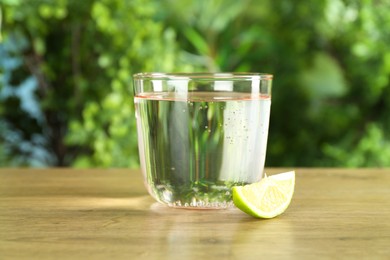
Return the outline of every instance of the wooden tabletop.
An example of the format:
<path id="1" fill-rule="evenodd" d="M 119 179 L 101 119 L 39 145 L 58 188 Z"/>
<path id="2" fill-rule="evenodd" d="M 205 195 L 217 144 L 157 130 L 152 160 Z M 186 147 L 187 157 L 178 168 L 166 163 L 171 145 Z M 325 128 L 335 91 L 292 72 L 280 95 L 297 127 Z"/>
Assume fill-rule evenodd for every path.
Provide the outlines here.
<path id="1" fill-rule="evenodd" d="M 293 259 L 343 258 L 362 259 L 390 259 L 390 169 L 296 169 L 296 188 L 292 203 L 285 213 L 277 218 L 266 220 L 255 219 L 236 209 L 222 210 L 196 210 L 172 209 L 157 203 L 146 193 L 139 170 L 112 169 L 106 170 L 40 169 L 1 169 L 0 174 L 0 259 L 225 259 L 264 259 L 270 258 Z M 267 169 L 270 174 L 281 172 L 286 169 Z"/>

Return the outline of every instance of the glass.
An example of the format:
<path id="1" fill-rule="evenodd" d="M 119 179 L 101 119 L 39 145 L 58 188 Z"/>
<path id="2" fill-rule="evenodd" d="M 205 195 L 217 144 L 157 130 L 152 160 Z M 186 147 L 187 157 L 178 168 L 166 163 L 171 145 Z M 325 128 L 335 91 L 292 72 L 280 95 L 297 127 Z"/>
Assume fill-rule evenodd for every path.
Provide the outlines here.
<path id="1" fill-rule="evenodd" d="M 192 73 L 184 74 L 140 73 L 134 75 L 135 110 L 136 114 L 140 162 L 146 188 L 156 200 L 171 207 L 186 208 L 227 208 L 233 206 L 231 188 L 235 185 L 242 185 L 259 181 L 263 175 L 266 152 L 271 100 L 272 75 L 257 73 Z"/>

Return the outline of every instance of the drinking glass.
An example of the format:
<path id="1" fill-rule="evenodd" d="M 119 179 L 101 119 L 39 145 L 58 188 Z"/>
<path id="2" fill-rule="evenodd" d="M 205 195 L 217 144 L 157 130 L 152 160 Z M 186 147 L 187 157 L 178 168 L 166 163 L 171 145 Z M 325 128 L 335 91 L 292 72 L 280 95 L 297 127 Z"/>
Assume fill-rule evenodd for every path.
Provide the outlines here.
<path id="1" fill-rule="evenodd" d="M 231 188 L 236 185 L 243 185 L 259 181 L 262 177 L 265 161 L 271 102 L 272 75 L 259 73 L 140 73 L 134 75 L 134 95 L 140 162 L 146 188 L 157 201 L 172 207 L 201 209 L 212 208 L 217 209 L 233 206 Z"/>

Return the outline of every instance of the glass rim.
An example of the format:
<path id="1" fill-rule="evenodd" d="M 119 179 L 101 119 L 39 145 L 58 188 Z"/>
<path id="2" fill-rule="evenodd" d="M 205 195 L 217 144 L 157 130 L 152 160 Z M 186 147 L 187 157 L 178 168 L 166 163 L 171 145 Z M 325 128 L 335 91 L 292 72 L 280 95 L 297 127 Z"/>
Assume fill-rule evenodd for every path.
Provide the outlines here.
<path id="1" fill-rule="evenodd" d="M 189 80 L 193 79 L 200 80 L 272 80 L 273 76 L 274 75 L 266 73 L 248 72 L 218 72 L 214 73 L 208 72 L 183 73 L 170 73 L 150 72 L 145 73 L 137 73 L 133 75 L 133 78 L 139 80 L 148 80 L 146 79 L 155 80 Z"/>

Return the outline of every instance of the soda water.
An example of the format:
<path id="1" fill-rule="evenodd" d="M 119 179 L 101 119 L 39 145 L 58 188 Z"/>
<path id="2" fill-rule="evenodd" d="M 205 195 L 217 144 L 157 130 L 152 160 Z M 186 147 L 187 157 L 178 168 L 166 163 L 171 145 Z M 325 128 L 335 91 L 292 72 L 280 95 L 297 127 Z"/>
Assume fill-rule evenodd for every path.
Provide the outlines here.
<path id="1" fill-rule="evenodd" d="M 173 207 L 210 208 L 224 208 L 232 206 L 232 197 L 231 188 L 235 185 L 242 185 L 259 181 L 262 177 L 265 159 L 270 111 L 271 99 L 266 95 L 246 93 L 222 92 L 188 92 L 184 96 L 166 92 L 148 93 L 140 93 L 135 98 L 138 137 L 141 166 L 148 191 L 154 198 L 163 203 Z"/>

